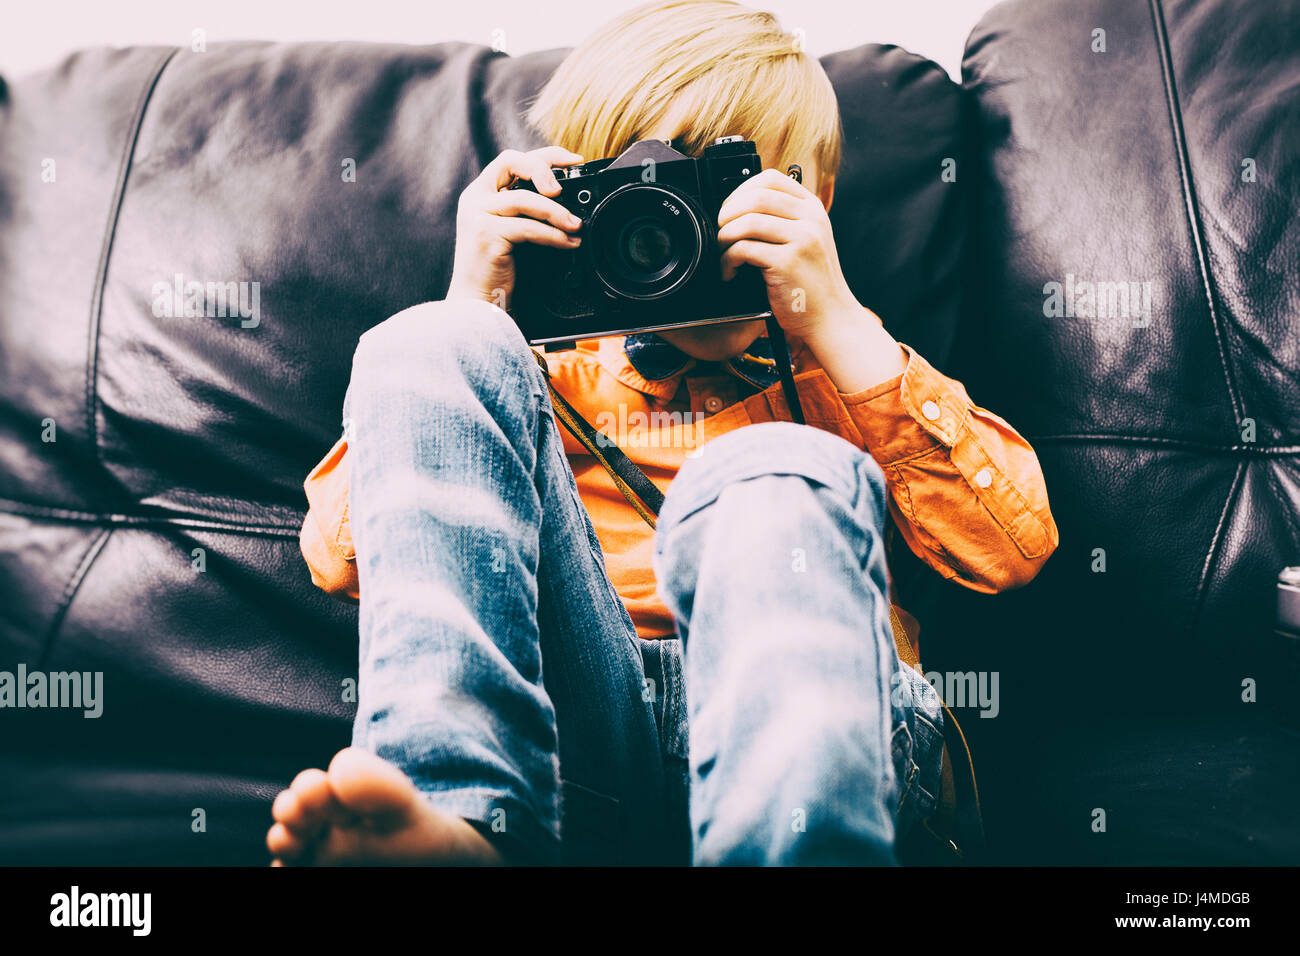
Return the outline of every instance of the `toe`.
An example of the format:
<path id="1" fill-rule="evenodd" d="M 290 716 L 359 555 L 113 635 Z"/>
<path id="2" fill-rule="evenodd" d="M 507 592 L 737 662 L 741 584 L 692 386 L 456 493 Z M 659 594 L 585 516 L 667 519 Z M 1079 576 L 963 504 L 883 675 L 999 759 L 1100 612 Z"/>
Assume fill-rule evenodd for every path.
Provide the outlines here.
<path id="1" fill-rule="evenodd" d="M 331 762 L 328 774 L 330 788 L 340 804 L 353 813 L 371 817 L 408 817 L 422 805 L 420 794 L 408 777 L 394 765 L 371 753 L 355 748 L 348 748 L 339 752 Z"/>
<path id="2" fill-rule="evenodd" d="M 267 847 L 272 856 L 278 860 L 295 860 L 302 856 L 306 845 L 304 841 L 283 824 L 277 822 L 268 831 L 266 839 Z"/>
<path id="3" fill-rule="evenodd" d="M 278 794 L 272 805 L 272 817 L 278 823 L 291 827 L 302 827 L 305 822 L 305 814 L 301 802 L 292 789 L 286 789 Z"/>
<path id="4" fill-rule="evenodd" d="M 318 769 L 309 769 L 297 774 L 289 789 L 278 796 L 272 807 L 273 818 L 301 836 L 315 833 L 327 823 L 335 822 L 343 812 L 337 803 L 325 772 Z"/>

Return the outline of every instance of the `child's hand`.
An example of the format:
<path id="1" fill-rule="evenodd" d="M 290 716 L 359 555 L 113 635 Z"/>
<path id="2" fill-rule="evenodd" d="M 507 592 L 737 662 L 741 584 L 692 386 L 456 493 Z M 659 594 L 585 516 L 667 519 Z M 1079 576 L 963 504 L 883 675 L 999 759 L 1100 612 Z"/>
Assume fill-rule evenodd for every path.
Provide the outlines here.
<path id="1" fill-rule="evenodd" d="M 720 210 L 718 240 L 724 250 L 722 260 L 723 280 L 731 280 L 739 264 L 750 264 L 762 270 L 772 311 L 785 332 L 801 339 L 809 339 L 827 319 L 863 311 L 849 289 L 839 263 L 830 222 L 821 200 L 804 186 L 776 169 L 767 169 L 740 185 L 724 202 Z"/>
<path id="2" fill-rule="evenodd" d="M 464 297 L 484 299 L 506 308 L 514 288 L 515 274 L 512 251 L 521 241 L 567 249 L 577 248 L 581 240 L 574 234 L 582 222 L 552 198 L 562 191 L 550 167 L 574 165 L 583 158 L 556 145 L 523 153 L 509 149 L 498 155 L 462 193 L 458 203 L 454 265 L 447 298 Z M 538 192 L 507 188 L 518 178 L 532 181 Z"/>
<path id="3" fill-rule="evenodd" d="M 776 169 L 767 169 L 739 186 L 725 201 L 720 210 L 718 239 L 724 250 L 722 257 L 723 279 L 730 279 L 740 264 L 751 264 L 762 271 L 772 312 L 784 331 L 806 345 L 840 391 L 848 394 L 873 386 L 904 372 L 908 358 L 875 314 L 855 300 L 841 271 L 830 222 L 823 202 L 806 187 Z"/>

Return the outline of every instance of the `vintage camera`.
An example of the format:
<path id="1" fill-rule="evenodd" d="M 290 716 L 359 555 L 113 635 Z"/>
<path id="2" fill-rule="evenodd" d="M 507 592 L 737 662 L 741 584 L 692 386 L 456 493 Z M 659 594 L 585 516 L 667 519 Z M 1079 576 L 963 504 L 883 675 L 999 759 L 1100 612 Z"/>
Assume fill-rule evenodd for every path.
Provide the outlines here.
<path id="1" fill-rule="evenodd" d="M 659 330 L 770 315 L 761 272 L 743 265 L 729 283 L 721 280 L 716 232 L 717 215 L 728 194 L 762 169 L 755 144 L 736 135 L 716 139 L 697 160 L 661 140 L 640 140 L 616 158 L 593 160 L 577 166 L 553 169 L 562 190 L 556 200 L 583 221 L 581 246 L 570 251 L 526 243 L 515 248 L 516 282 L 512 314 L 530 344 L 565 344 L 581 338 Z M 531 182 L 519 181 L 514 187 L 536 190 Z"/>

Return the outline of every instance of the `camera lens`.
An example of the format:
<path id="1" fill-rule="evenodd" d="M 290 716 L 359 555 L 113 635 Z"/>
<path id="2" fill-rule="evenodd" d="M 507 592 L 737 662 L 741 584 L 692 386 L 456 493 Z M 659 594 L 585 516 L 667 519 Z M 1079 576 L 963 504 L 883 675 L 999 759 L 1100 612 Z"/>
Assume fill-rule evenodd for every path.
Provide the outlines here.
<path id="1" fill-rule="evenodd" d="M 658 299 L 678 289 L 690 279 L 701 261 L 706 227 L 701 215 L 689 199 L 672 189 L 656 184 L 632 183 L 615 190 L 598 204 L 591 214 L 589 247 L 592 251 L 595 275 L 615 298 L 642 301 Z"/>
<path id="2" fill-rule="evenodd" d="M 647 217 L 642 217 L 629 223 L 624 229 L 619 242 L 619 250 L 630 270 L 638 270 L 648 274 L 658 273 L 672 261 L 673 251 L 671 235 L 663 225 Z"/>

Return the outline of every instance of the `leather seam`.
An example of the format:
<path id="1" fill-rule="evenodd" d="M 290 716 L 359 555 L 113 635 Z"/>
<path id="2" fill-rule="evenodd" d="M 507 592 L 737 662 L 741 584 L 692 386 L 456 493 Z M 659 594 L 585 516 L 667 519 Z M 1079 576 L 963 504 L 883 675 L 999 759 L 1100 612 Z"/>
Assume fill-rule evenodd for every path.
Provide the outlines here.
<path id="1" fill-rule="evenodd" d="M 72 575 L 66 583 L 55 612 L 50 623 L 40 658 L 40 665 L 43 669 L 49 658 L 55 640 L 73 600 L 86 576 L 114 530 L 106 527 L 88 546 Z"/>
<path id="2" fill-rule="evenodd" d="M 135 515 L 123 513 L 109 513 L 87 512 L 37 505 L 0 498 L 0 516 L 5 514 L 72 524 L 88 524 L 112 527 L 135 527 L 140 528 L 175 527 L 268 537 L 298 538 L 300 526 L 260 525 L 247 522 L 209 519 L 185 515 Z"/>
<path id="3" fill-rule="evenodd" d="M 1215 300 L 1213 284 L 1209 269 L 1208 255 L 1200 225 L 1200 216 L 1181 117 L 1181 110 L 1173 70 L 1172 56 L 1165 24 L 1161 0 L 1149 0 L 1166 97 L 1166 101 L 1174 142 L 1184 201 L 1184 209 L 1208 310 L 1225 379 L 1225 385 L 1238 424 L 1242 418 L 1242 408 L 1224 344 L 1225 340 Z"/>
<path id="4" fill-rule="evenodd" d="M 103 467 L 97 425 L 97 387 L 100 331 L 107 274 L 117 227 L 138 139 L 148 105 L 164 69 L 180 48 L 172 47 L 156 64 L 150 77 L 143 87 L 133 115 L 132 125 L 125 140 L 97 266 L 95 289 L 92 299 L 88 327 L 87 360 L 85 391 L 87 435 L 92 461 Z"/>
<path id="5" fill-rule="evenodd" d="M 1244 462 L 1238 465 L 1209 545 L 1198 583 L 1189 624 L 1188 633 L 1194 635 L 1206 599 L 1208 582 L 1215 558 L 1219 552 L 1222 541 L 1223 531 L 1245 471 Z"/>
<path id="6" fill-rule="evenodd" d="M 1245 458 L 1254 457 L 1291 457 L 1300 456 L 1300 445 L 1274 446 L 1230 445 L 1218 445 L 1181 439 L 1146 436 L 1133 436 L 1104 434 L 1062 433 L 1064 434 L 1027 435 L 1025 439 L 1033 443 L 1122 444 L 1165 446 L 1181 450 L 1233 455 Z"/>

